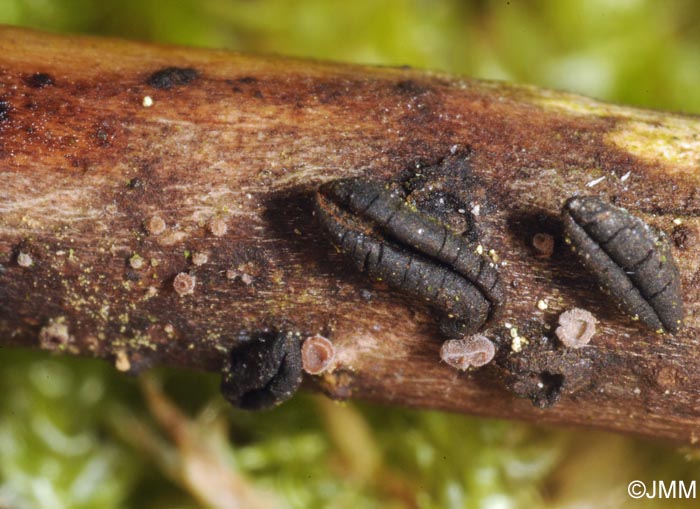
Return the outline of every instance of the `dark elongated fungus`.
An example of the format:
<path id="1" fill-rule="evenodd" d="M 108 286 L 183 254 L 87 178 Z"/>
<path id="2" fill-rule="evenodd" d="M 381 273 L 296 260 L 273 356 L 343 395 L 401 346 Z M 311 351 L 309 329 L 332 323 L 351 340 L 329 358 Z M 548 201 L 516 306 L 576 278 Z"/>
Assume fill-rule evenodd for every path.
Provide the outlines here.
<path id="1" fill-rule="evenodd" d="M 335 245 L 352 260 L 357 268 L 375 279 L 386 281 L 390 287 L 427 301 L 442 314 L 441 329 L 447 337 L 458 337 L 476 332 L 495 316 L 504 299 L 504 293 L 498 272 L 490 259 L 477 253 L 474 246 L 450 230 L 447 226 L 416 210 L 380 182 L 362 179 L 337 180 L 321 187 L 316 200 L 316 212 L 320 222 Z"/>
<path id="2" fill-rule="evenodd" d="M 681 329 L 683 318 L 683 305 L 681 297 L 679 271 L 672 257 L 668 241 L 664 234 L 654 230 L 641 220 L 623 209 L 614 206 L 596 197 L 573 197 L 564 204 L 563 217 L 566 238 L 587 268 L 594 274 L 603 288 L 612 295 L 624 310 L 658 332 L 668 331 L 674 333 Z"/>

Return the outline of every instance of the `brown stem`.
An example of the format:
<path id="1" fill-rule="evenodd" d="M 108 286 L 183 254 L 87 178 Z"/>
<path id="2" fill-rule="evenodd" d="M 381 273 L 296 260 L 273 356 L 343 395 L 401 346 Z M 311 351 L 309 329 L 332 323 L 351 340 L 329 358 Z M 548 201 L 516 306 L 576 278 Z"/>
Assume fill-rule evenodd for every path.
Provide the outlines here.
<path id="1" fill-rule="evenodd" d="M 55 36 L 11 28 L 0 29 L 0 333 L 3 342 L 113 359 L 119 369 L 137 371 L 155 363 L 217 371 L 228 349 L 265 325 L 329 337 L 337 349 L 334 369 L 310 381 L 332 396 L 564 424 L 584 425 L 683 441 L 697 442 L 700 419 L 700 374 L 697 344 L 698 262 L 700 122 L 697 118 L 608 105 L 574 95 L 505 84 L 475 81 L 422 71 L 340 65 L 76 37 Z M 509 297 L 502 318 L 484 333 L 500 346 L 495 363 L 463 374 L 439 361 L 440 338 L 433 311 L 355 273 L 321 234 L 312 213 L 311 198 L 322 181 L 358 175 L 388 180 L 408 191 L 410 200 L 456 229 L 473 236 L 498 259 Z M 685 328 L 678 334 L 660 336 L 623 316 L 595 285 L 561 241 L 560 206 L 573 193 L 600 194 L 670 234 L 681 271 L 687 317 Z M 563 349 L 553 334 L 559 312 L 574 307 L 586 308 L 598 318 L 598 330 L 590 345 L 577 351 Z M 538 232 L 554 236 L 554 253 L 544 258 L 531 244 Z M 559 403 L 544 411 L 518 396 L 538 391 Z M 519 353 L 512 350 L 512 335 L 529 341 Z"/>

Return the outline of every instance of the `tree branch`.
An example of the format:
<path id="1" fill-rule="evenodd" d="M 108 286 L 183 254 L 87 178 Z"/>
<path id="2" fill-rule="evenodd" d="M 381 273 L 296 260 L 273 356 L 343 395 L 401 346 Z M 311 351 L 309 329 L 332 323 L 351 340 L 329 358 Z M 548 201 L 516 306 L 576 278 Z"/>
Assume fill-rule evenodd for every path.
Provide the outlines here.
<path id="1" fill-rule="evenodd" d="M 136 371 L 158 364 L 218 371 L 229 348 L 266 325 L 330 338 L 337 352 L 333 369 L 306 382 L 337 398 L 357 398 L 387 403 L 564 424 L 584 425 L 696 443 L 700 420 L 700 369 L 697 345 L 700 122 L 698 118 L 609 105 L 569 94 L 406 69 L 374 68 L 158 46 L 113 40 L 58 36 L 5 27 L 0 32 L 0 335 L 4 344 L 30 346 L 116 360 L 118 369 Z M 326 180 L 361 175 L 391 181 L 409 193 L 409 201 L 481 243 L 497 259 L 509 294 L 502 318 L 485 333 L 499 346 L 495 363 L 463 374 L 438 361 L 441 339 L 432 310 L 356 273 L 324 238 L 312 213 L 313 192 Z M 682 332 L 660 336 L 618 312 L 562 243 L 559 210 L 573 193 L 599 194 L 672 235 L 674 255 L 680 267 L 687 315 Z M 578 350 L 563 349 L 553 334 L 559 313 L 574 306 L 586 309 L 598 318 L 598 329 L 589 346 Z M 548 258 L 532 247 L 534 234 L 552 234 L 556 246 Z M 536 408 L 523 396 L 540 390 L 559 402 L 547 410 Z M 513 337 L 528 340 L 520 353 L 513 350 Z"/>

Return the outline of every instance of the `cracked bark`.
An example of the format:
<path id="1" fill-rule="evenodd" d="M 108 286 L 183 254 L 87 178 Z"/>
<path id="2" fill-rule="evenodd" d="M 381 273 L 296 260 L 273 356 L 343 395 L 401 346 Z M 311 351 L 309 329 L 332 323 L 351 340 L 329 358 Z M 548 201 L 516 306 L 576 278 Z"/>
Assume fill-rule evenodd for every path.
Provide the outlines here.
<path id="1" fill-rule="evenodd" d="M 262 327 L 271 326 L 332 339 L 337 353 L 332 370 L 304 382 L 332 396 L 568 425 L 580 425 L 696 443 L 700 427 L 700 374 L 697 344 L 699 289 L 698 263 L 700 120 L 695 117 L 609 105 L 571 94 L 406 69 L 374 68 L 46 34 L 7 27 L 0 29 L 0 338 L 3 345 L 28 346 L 109 359 L 120 369 L 136 372 L 156 364 L 218 371 L 228 350 Z M 508 300 L 501 319 L 484 333 L 499 345 L 495 363 L 463 374 L 438 361 L 441 337 L 430 309 L 359 275 L 324 239 L 312 214 L 312 193 L 330 179 L 362 175 L 390 181 L 405 189 L 411 202 L 493 251 L 507 286 Z M 562 242 L 559 209 L 573 193 L 601 195 L 669 234 L 681 273 L 686 311 L 685 328 L 677 334 L 660 336 L 625 317 L 599 290 Z M 566 351 L 554 338 L 557 316 L 573 306 L 590 310 L 600 322 L 589 347 Z M 551 257 L 542 256 L 532 245 L 534 235 L 545 233 L 556 239 Z M 545 403 L 559 400 L 548 409 L 539 409 L 519 393 Z M 513 336 L 528 340 L 520 353 L 512 351 Z"/>

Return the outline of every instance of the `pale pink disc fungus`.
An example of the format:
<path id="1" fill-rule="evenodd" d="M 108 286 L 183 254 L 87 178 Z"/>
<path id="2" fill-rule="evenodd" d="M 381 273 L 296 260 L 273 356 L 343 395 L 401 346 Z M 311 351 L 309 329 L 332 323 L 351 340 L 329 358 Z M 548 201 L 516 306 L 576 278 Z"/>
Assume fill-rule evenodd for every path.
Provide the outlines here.
<path id="1" fill-rule="evenodd" d="M 166 227 L 166 223 L 161 217 L 157 216 L 152 216 L 145 221 L 144 226 L 148 233 L 152 235 L 159 235 L 165 231 Z"/>
<path id="2" fill-rule="evenodd" d="M 440 357 L 442 361 L 459 370 L 466 370 L 471 367 L 480 367 L 489 363 L 493 358 L 495 354 L 495 346 L 489 339 L 482 335 L 475 335 L 464 339 L 458 339 L 445 341 L 442 346 L 440 352 Z"/>
<path id="3" fill-rule="evenodd" d="M 335 357 L 335 349 L 331 341 L 324 337 L 319 335 L 308 337 L 303 343 L 301 352 L 303 369 L 308 373 L 314 375 L 320 374 L 328 370 L 332 363 Z"/>
<path id="4" fill-rule="evenodd" d="M 186 295 L 193 294 L 196 283 L 195 277 L 185 272 L 181 272 L 176 275 L 173 281 L 173 287 L 176 292 L 181 296 Z"/>
<path id="5" fill-rule="evenodd" d="M 538 257 L 543 258 L 550 258 L 553 253 L 554 249 L 554 239 L 552 235 L 544 233 L 536 233 L 532 238 L 532 244 L 535 249 L 538 253 Z"/>
<path id="6" fill-rule="evenodd" d="M 578 308 L 574 308 L 564 312 L 559 317 L 559 326 L 555 332 L 560 341 L 567 347 L 574 348 L 580 348 L 588 344 L 595 333 L 597 320 L 589 311 Z"/>
<path id="7" fill-rule="evenodd" d="M 221 218 L 212 218 L 209 222 L 207 226 L 210 233 L 216 237 L 220 237 L 226 234 L 228 230 L 228 227 L 225 221 Z"/>

